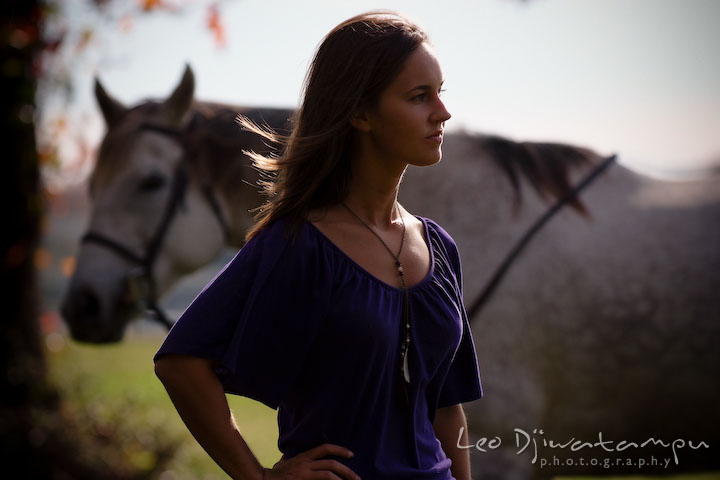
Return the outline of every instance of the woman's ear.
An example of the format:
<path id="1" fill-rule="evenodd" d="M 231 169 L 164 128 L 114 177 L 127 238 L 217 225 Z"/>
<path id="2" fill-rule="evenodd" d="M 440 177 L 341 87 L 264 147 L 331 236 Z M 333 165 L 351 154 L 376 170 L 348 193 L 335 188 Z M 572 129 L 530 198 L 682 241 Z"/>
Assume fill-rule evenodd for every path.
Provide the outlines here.
<path id="1" fill-rule="evenodd" d="M 364 108 L 363 110 L 359 110 L 351 116 L 350 121 L 351 126 L 357 130 L 363 132 L 368 132 L 371 130 L 367 112 Z"/>

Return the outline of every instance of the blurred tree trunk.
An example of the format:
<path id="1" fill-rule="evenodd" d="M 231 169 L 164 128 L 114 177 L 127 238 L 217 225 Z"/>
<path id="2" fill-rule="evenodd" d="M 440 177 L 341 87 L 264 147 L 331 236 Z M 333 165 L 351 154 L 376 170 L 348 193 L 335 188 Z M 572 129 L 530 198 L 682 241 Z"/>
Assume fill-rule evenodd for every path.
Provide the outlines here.
<path id="1" fill-rule="evenodd" d="M 6 196 L 4 221 L 2 232 L 2 285 L 5 297 L 0 324 L 0 476 L 4 478 L 43 479 L 62 479 L 133 478 L 128 475 L 120 476 L 87 463 L 79 450 L 74 420 L 61 414 L 60 398 L 56 390 L 49 384 L 38 319 L 39 300 L 34 255 L 39 239 L 43 208 L 34 125 L 36 82 L 36 59 L 41 47 L 40 31 L 43 16 L 39 0 L 2 0 L 0 35 L 2 39 L 0 62 L 0 86 L 3 115 L 0 130 L 6 139 L 2 150 L 3 173 L 0 177 L 1 190 Z"/>
<path id="2" fill-rule="evenodd" d="M 39 187 L 39 172 L 33 121 L 35 88 L 34 60 L 40 45 L 40 26 L 41 14 L 38 0 L 3 0 L 0 33 L 2 37 L 0 64 L 0 87 L 3 109 L 1 132 L 6 139 L 2 154 L 3 164 L 2 191 L 6 197 L 5 224 L 2 230 L 2 283 L 6 299 L 0 321 L 0 455 L 4 456 L 2 467 L 4 472 L 22 472 L 22 478 L 51 478 L 48 465 L 36 456 L 37 450 L 45 440 L 43 432 L 33 428 L 32 413 L 37 410 L 57 410 L 57 395 L 48 386 L 37 318 L 37 291 L 33 255 L 38 242 L 42 203 Z"/>
<path id="3" fill-rule="evenodd" d="M 30 479 L 122 480 L 147 478 L 157 474 L 159 469 L 172 457 L 175 447 L 169 443 L 160 445 L 155 452 L 157 459 L 154 465 L 143 468 L 130 464 L 122 456 L 122 445 L 115 445 L 113 453 L 105 449 L 95 456 L 97 437 L 79 427 L 78 420 L 62 408 L 59 394 L 48 380 L 38 316 L 39 297 L 33 256 L 39 241 L 41 220 L 44 212 L 35 135 L 35 99 L 38 70 L 36 62 L 43 46 L 41 37 L 44 15 L 42 0 L 3 0 L 0 4 L 0 86 L 2 109 L 0 131 L 5 138 L 1 156 L 3 169 L 0 178 L 0 191 L 5 195 L 2 231 L 2 283 L 5 299 L 0 317 L 0 477 Z M 116 438 L 102 437 L 103 443 L 119 442 Z"/>

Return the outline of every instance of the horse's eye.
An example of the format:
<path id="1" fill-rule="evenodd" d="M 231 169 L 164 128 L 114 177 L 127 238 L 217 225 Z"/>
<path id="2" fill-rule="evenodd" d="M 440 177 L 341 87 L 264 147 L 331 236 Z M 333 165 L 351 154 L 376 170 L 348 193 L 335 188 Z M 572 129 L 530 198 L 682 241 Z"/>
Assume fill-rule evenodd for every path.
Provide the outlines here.
<path id="1" fill-rule="evenodd" d="M 152 192 L 158 190 L 164 186 L 166 182 L 166 180 L 162 175 L 158 174 L 151 174 L 142 180 L 139 186 L 139 190 L 142 192 Z"/>

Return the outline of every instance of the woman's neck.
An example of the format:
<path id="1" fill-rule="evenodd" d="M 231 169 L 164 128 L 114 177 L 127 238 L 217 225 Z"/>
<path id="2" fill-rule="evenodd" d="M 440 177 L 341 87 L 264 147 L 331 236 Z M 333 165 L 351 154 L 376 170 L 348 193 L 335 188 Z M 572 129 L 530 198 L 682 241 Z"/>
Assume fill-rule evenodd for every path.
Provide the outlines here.
<path id="1" fill-rule="evenodd" d="M 399 213 L 395 207 L 400 183 L 407 165 L 399 166 L 394 163 L 368 159 L 356 158 L 353 164 L 352 178 L 345 204 L 368 223 L 382 229 L 388 228 L 395 222 L 399 221 Z"/>

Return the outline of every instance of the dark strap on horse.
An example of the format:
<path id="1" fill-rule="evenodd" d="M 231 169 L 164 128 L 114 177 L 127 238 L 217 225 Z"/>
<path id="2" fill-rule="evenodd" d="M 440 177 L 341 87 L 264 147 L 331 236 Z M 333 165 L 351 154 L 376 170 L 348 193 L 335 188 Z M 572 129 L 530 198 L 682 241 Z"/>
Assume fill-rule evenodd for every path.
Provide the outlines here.
<path id="1" fill-rule="evenodd" d="M 533 223 L 533 224 L 526 232 L 516 243 L 506 256 L 502 263 L 498 267 L 479 295 L 473 302 L 467 312 L 469 320 L 477 315 L 498 286 L 512 264 L 530 241 L 555 214 L 568 203 L 575 198 L 589 185 L 607 169 L 616 159 L 616 155 L 613 154 L 595 168 L 567 194 L 557 200 L 555 204 Z"/>
<path id="2" fill-rule="evenodd" d="M 172 220 L 183 202 L 188 182 L 186 161 L 183 157 L 177 167 L 173 180 L 170 193 L 163 216 L 153 237 L 148 246 L 143 256 L 139 254 L 109 236 L 89 230 L 80 240 L 84 243 L 90 242 L 99 244 L 109 249 L 129 261 L 138 265 L 141 270 L 141 276 L 146 282 L 148 291 L 145 300 L 145 308 L 153 314 L 152 318 L 162 324 L 169 329 L 172 324 L 160 307 L 158 303 L 156 286 L 153 275 L 153 267 Z"/>
<path id="3" fill-rule="evenodd" d="M 95 232 L 90 231 L 81 236 L 81 243 L 97 243 L 113 251 L 130 262 L 142 265 L 145 263 L 145 258 L 139 255 L 127 247 L 121 244 L 108 236 Z"/>
<path id="4" fill-rule="evenodd" d="M 183 139 L 182 135 L 192 131 L 197 128 L 200 122 L 201 115 L 195 112 L 188 123 L 185 129 L 181 130 L 174 127 L 149 123 L 143 124 L 141 128 L 164 134 L 178 139 L 181 143 L 186 151 L 186 158 L 188 153 L 188 148 L 187 144 Z M 211 185 L 205 184 L 202 188 L 203 193 L 219 223 L 223 232 L 224 239 L 228 242 L 230 235 L 230 229 L 228 223 L 223 214 L 222 209 L 213 190 Z"/>
<path id="5" fill-rule="evenodd" d="M 143 298 L 146 310 L 152 313 L 152 319 L 170 329 L 172 323 L 159 304 L 156 284 L 153 274 L 154 263 L 161 249 L 171 223 L 177 212 L 183 205 L 188 183 L 188 164 L 191 153 L 186 140 L 186 134 L 198 124 L 197 114 L 191 120 L 188 127 L 184 130 L 171 126 L 147 123 L 141 125 L 140 129 L 160 133 L 176 139 L 183 148 L 184 152 L 174 174 L 169 198 L 163 215 L 155 233 L 149 243 L 143 256 L 112 238 L 101 233 L 89 231 L 82 237 L 81 242 L 93 242 L 105 247 L 140 267 L 140 273 L 138 277 L 144 280 L 146 288 L 146 293 Z M 221 207 L 210 186 L 206 184 L 203 188 L 203 193 L 219 223 L 226 241 L 230 238 L 229 226 L 222 213 Z"/>
<path id="6" fill-rule="evenodd" d="M 147 248 L 145 259 L 148 266 L 152 266 L 161 248 L 172 220 L 179 209 L 183 204 L 188 181 L 187 165 L 184 157 L 177 166 L 171 187 L 171 191 L 165 211 L 157 230 L 155 234 Z"/>
<path id="7" fill-rule="evenodd" d="M 203 187 L 203 192 L 207 201 L 216 217 L 221 228 L 222 229 L 224 238 L 227 244 L 230 238 L 230 229 L 228 224 L 222 212 L 221 207 L 213 190 L 211 185 L 205 184 Z"/>

